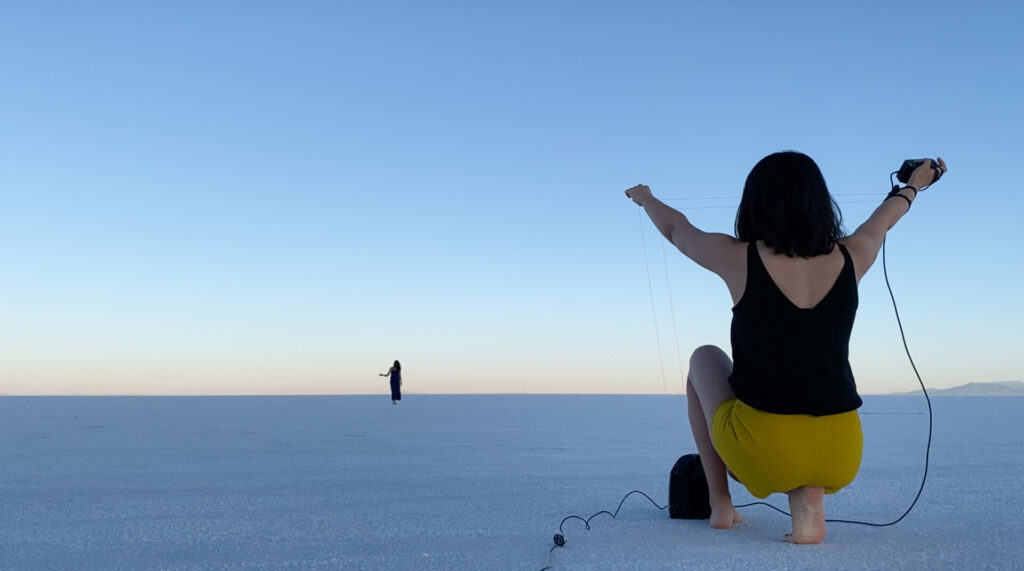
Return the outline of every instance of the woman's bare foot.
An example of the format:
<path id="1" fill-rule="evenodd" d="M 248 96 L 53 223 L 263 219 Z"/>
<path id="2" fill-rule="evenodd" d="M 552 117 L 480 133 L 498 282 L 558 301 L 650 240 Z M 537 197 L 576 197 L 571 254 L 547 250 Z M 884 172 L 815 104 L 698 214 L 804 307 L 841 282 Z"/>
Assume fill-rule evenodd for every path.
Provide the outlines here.
<path id="1" fill-rule="evenodd" d="M 792 516 L 793 532 L 784 536 L 787 541 L 797 544 L 819 544 L 825 539 L 826 527 L 824 509 L 824 489 L 820 487 L 810 487 L 804 486 L 788 492 L 790 509 Z"/>
<path id="2" fill-rule="evenodd" d="M 744 520 L 743 516 L 734 508 L 730 498 L 712 504 L 711 509 L 710 524 L 712 528 L 719 529 L 731 529 L 733 525 L 740 523 Z"/>

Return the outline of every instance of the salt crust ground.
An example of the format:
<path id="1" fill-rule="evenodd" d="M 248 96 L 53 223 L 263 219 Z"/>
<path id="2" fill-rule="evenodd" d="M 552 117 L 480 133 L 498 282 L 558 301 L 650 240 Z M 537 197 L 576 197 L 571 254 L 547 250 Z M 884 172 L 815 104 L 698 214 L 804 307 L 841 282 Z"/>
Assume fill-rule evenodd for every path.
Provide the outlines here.
<path id="1" fill-rule="evenodd" d="M 412 396 L 394 408 L 387 397 L 86 397 L 0 397 L 0 569 L 539 569 L 547 563 L 551 538 L 564 516 L 614 509 L 626 491 L 639 488 L 664 504 L 669 470 L 676 457 L 692 450 L 681 396 Z M 918 506 L 902 523 L 885 529 L 833 524 L 823 546 L 792 546 L 781 541 L 789 522 L 766 507 L 745 508 L 746 522 L 731 531 L 712 531 L 705 522 L 672 520 L 641 497 L 630 497 L 617 520 L 599 515 L 588 532 L 575 519 L 564 526 L 568 544 L 551 555 L 553 569 L 1024 569 L 1024 423 L 1024 398 L 935 397 L 935 430 L 929 479 Z M 922 473 L 928 416 L 922 396 L 868 397 L 862 410 L 866 452 L 859 477 L 849 488 L 827 499 L 828 516 L 883 522 L 896 518 L 913 499 Z M 752 500 L 741 487 L 733 485 L 736 502 Z M 784 496 L 770 498 L 784 508 Z"/>

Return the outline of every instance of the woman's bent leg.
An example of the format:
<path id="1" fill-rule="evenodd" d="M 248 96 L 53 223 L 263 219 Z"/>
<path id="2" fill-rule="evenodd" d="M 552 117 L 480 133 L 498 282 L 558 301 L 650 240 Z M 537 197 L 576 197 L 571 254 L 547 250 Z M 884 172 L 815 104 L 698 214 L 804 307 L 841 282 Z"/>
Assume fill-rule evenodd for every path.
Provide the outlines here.
<path id="1" fill-rule="evenodd" d="M 689 421 L 708 482 L 710 501 L 712 512 L 710 522 L 713 528 L 728 529 L 743 519 L 733 507 L 727 481 L 727 468 L 714 447 L 711 438 L 711 425 L 715 412 L 724 401 L 735 397 L 727 381 L 732 369 L 731 359 L 716 346 L 703 346 L 695 350 L 690 361 L 690 369 L 687 381 L 687 401 Z"/>

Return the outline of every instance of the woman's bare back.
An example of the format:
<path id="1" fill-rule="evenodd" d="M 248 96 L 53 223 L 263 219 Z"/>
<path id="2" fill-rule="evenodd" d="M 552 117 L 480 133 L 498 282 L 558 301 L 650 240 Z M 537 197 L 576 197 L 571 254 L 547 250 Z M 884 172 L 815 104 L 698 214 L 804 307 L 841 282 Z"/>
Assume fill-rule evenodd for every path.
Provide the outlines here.
<path id="1" fill-rule="evenodd" d="M 810 258 L 792 257 L 776 253 L 773 248 L 766 246 L 762 240 L 757 243 L 757 250 L 763 264 L 772 280 L 784 296 L 795 306 L 802 309 L 808 309 L 817 306 L 828 294 L 832 289 L 844 267 L 844 258 L 839 248 L 834 248 L 831 253 Z M 742 298 L 746 288 L 747 244 L 737 241 L 730 254 L 730 271 L 721 272 L 721 276 L 726 282 L 735 306 Z"/>
<path id="2" fill-rule="evenodd" d="M 844 258 L 839 248 L 834 248 L 830 253 L 809 258 L 793 257 L 775 253 L 774 249 L 759 241 L 757 247 L 762 262 L 776 286 L 791 303 L 800 309 L 809 309 L 818 305 L 831 291 L 844 267 Z"/>

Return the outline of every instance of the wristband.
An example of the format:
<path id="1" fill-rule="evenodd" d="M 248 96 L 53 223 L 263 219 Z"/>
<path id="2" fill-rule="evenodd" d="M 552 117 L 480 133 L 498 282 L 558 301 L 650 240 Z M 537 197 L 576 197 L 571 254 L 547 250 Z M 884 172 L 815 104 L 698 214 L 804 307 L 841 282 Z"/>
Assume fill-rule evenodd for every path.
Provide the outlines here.
<path id="1" fill-rule="evenodd" d="M 899 190 L 903 190 L 902 189 L 894 187 L 892 191 L 888 194 L 885 200 L 897 197 L 901 198 L 907 201 L 908 205 L 908 212 L 912 204 L 911 199 L 904 195 L 900 194 Z M 907 187 L 912 189 L 914 188 L 909 186 Z M 916 189 L 915 194 L 916 196 Z"/>

